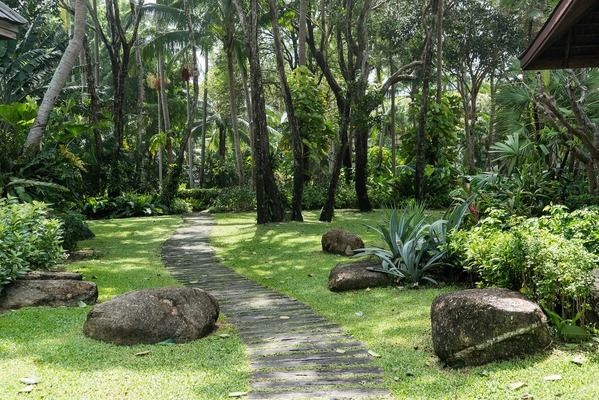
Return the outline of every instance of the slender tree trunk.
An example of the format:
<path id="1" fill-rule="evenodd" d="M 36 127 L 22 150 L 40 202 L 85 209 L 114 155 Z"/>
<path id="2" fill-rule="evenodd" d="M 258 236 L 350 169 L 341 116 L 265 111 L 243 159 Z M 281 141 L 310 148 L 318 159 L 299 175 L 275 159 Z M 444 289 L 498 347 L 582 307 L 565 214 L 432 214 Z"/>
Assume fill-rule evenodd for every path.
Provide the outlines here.
<path id="1" fill-rule="evenodd" d="M 141 45 L 139 39 L 135 46 L 135 52 L 138 74 L 138 104 L 136 125 L 137 129 L 136 158 L 136 173 L 140 182 L 142 174 L 143 166 L 144 145 L 143 141 L 145 136 L 144 113 L 145 93 L 145 81 L 144 77 L 145 75 L 143 62 L 141 54 Z"/>
<path id="2" fill-rule="evenodd" d="M 437 74 L 437 83 L 436 102 L 440 104 L 441 103 L 443 87 L 442 85 L 443 73 L 443 44 L 444 22 L 445 4 L 445 0 L 437 0 L 438 2 L 437 6 L 436 25 L 437 58 L 436 60 Z"/>
<path id="3" fill-rule="evenodd" d="M 250 149 L 253 153 L 253 145 L 252 120 L 252 111 L 251 96 L 249 88 L 248 81 L 247 72 L 245 66 L 242 66 L 240 60 L 240 67 L 245 100 L 247 117 L 249 128 Z M 251 168 L 250 185 L 254 188 L 254 170 Z"/>
<path id="4" fill-rule="evenodd" d="M 24 153 L 35 154 L 40 150 L 45 128 L 48 122 L 50 114 L 75 64 L 83 46 L 83 42 L 85 34 L 87 11 L 87 6 L 85 0 L 75 0 L 74 5 L 74 29 L 73 34 L 50 83 L 38 110 L 37 116 L 24 144 Z"/>
<path id="5" fill-rule="evenodd" d="M 272 17 L 273 35 L 277 67 L 282 92 L 285 103 L 291 133 L 291 137 L 293 152 L 293 187 L 292 210 L 292 221 L 303 222 L 302 209 L 302 202 L 304 181 L 303 166 L 303 145 L 292 99 L 292 95 L 287 80 L 281 46 L 281 42 L 278 21 L 278 13 L 276 0 L 269 0 L 269 4 Z"/>
<path id="6" fill-rule="evenodd" d="M 87 78 L 87 90 L 90 101 L 89 112 L 89 121 L 93 134 L 93 153 L 95 162 L 91 169 L 92 178 L 94 187 L 93 190 L 95 194 L 99 194 L 101 191 L 103 178 L 102 175 L 102 159 L 103 154 L 102 137 L 98 125 L 98 116 L 100 113 L 100 106 L 97 91 L 97 82 L 95 79 L 94 69 L 89 47 L 89 43 L 86 36 L 84 43 L 84 47 L 87 54 L 86 58 L 87 62 L 86 74 Z"/>
<path id="7" fill-rule="evenodd" d="M 432 41 L 433 27 L 430 27 L 427 37 L 424 51 L 423 78 L 421 99 L 418 128 L 416 140 L 415 159 L 416 157 L 415 186 L 415 196 L 418 201 L 424 201 L 424 181 L 425 159 L 426 116 L 428 112 L 429 105 L 429 101 L 431 73 L 432 49 Z"/>
<path id="8" fill-rule="evenodd" d="M 355 112 L 359 114 L 355 119 L 355 166 L 354 170 L 355 178 L 355 187 L 359 210 L 363 212 L 368 212 L 372 210 L 372 206 L 369 199 L 367 190 L 368 162 L 367 158 L 368 154 L 369 123 L 368 118 L 371 110 L 368 105 L 362 105 L 363 102 L 359 102 L 357 98 L 366 96 L 366 88 L 367 84 L 364 79 L 360 79 L 356 84 L 357 88 L 354 94 L 353 104 L 361 104 L 362 106 Z"/>
<path id="9" fill-rule="evenodd" d="M 158 184 L 159 188 L 159 192 L 162 193 L 163 185 L 163 157 L 162 144 L 160 144 L 158 150 L 157 158 L 159 179 Z M 161 104 L 159 90 L 157 93 L 157 132 L 159 135 L 162 131 L 162 112 L 161 108 L 162 108 Z"/>
<path id="10" fill-rule="evenodd" d="M 469 122 L 470 132 L 468 146 L 468 162 L 471 167 L 473 173 L 476 167 L 476 144 L 477 140 L 476 133 L 477 111 L 477 106 L 476 104 L 477 100 L 477 96 L 475 93 L 471 93 L 470 98 L 471 105 L 470 103 L 469 115 L 470 123 Z"/>
<path id="11" fill-rule="evenodd" d="M 347 147 L 348 147 L 348 133 L 350 118 L 350 107 L 349 102 L 346 102 L 340 113 L 339 132 L 340 143 L 334 160 L 333 169 L 330 180 L 325 204 L 321 212 L 319 219 L 322 222 L 331 222 L 334 215 L 335 195 L 336 193 L 343 161 L 343 157 Z"/>
<path id="12" fill-rule="evenodd" d="M 491 91 L 490 95 L 490 99 L 489 126 L 489 130 L 488 137 L 485 144 L 485 153 L 486 167 L 490 168 L 491 164 L 490 147 L 494 143 L 496 134 L 496 97 L 497 85 L 494 71 L 491 75 L 490 85 Z"/>
<path id="13" fill-rule="evenodd" d="M 232 37 L 231 42 L 226 49 L 227 63 L 228 86 L 229 90 L 229 97 L 231 116 L 231 129 L 233 138 L 234 156 L 235 154 L 238 182 L 241 186 L 244 182 L 243 161 L 241 151 L 240 139 L 237 120 L 238 118 L 237 95 L 236 91 L 233 58 Z"/>
<path id="14" fill-rule="evenodd" d="M 395 178 L 397 171 L 397 145 L 396 122 L 396 94 L 395 85 L 391 85 L 391 109 L 390 111 L 391 115 L 390 124 L 391 146 L 392 168 L 392 174 Z M 393 63 L 390 58 L 390 70 L 393 74 Z"/>
<path id="15" fill-rule="evenodd" d="M 209 60 L 209 53 L 207 49 L 204 49 L 204 74 L 203 103 L 202 107 L 203 111 L 202 119 L 201 146 L 201 156 L 200 179 L 200 187 L 203 187 L 205 183 L 206 150 L 206 143 L 208 103 L 208 82 Z"/>
<path id="16" fill-rule="evenodd" d="M 170 206 L 175 198 L 180 177 L 181 177 L 187 144 L 191 136 L 193 125 L 194 117 L 196 113 L 199 94 L 199 84 L 197 75 L 193 73 L 193 86 L 194 94 L 191 106 L 191 112 L 188 114 L 185 128 L 182 139 L 177 152 L 175 162 L 167 177 L 165 187 L 161 195 L 161 202 L 166 205 Z M 190 4 L 190 0 L 183 0 L 184 10 L 186 16 L 187 22 L 188 38 L 190 46 L 192 49 L 194 70 L 198 64 L 192 17 L 192 13 Z"/>
<path id="17" fill-rule="evenodd" d="M 298 29 L 298 66 L 306 66 L 306 50 L 307 28 L 307 14 L 308 0 L 299 0 L 299 6 Z"/>
<path id="18" fill-rule="evenodd" d="M 194 136 L 190 135 L 187 145 L 188 167 L 188 187 L 191 188 L 193 187 L 193 137 Z M 186 110 L 188 114 L 188 119 L 191 112 L 191 98 L 189 81 L 185 81 L 186 91 Z M 191 118 L 195 118 L 192 115 Z"/>
<path id="19" fill-rule="evenodd" d="M 166 78 L 164 68 L 164 62 L 161 50 L 158 50 L 158 59 L 159 81 L 160 85 L 159 87 L 160 99 L 162 106 L 163 117 L 164 125 L 164 129 L 166 136 L 166 143 L 165 147 L 167 162 L 167 169 L 169 169 L 173 162 L 172 134 L 171 130 L 170 115 L 168 104 L 168 100 L 165 89 L 166 83 Z"/>
<path id="20" fill-rule="evenodd" d="M 92 11 L 94 15 L 93 22 L 94 20 L 94 76 L 96 84 L 100 86 L 100 35 L 100 29 L 97 23 L 98 11 L 97 4 L 97 0 L 93 0 Z"/>

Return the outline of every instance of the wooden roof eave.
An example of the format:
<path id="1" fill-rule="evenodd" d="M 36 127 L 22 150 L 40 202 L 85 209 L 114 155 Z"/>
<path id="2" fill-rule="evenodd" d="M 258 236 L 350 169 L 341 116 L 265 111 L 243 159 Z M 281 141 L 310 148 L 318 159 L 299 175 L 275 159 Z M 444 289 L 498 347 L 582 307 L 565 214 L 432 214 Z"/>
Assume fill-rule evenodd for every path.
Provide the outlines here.
<path id="1" fill-rule="evenodd" d="M 521 65 L 523 70 L 532 69 L 553 69 L 565 67 L 563 62 L 558 62 L 554 60 L 548 61 L 538 62 L 538 60 L 549 47 L 565 35 L 568 35 L 568 47 L 564 57 L 568 59 L 571 36 L 569 33 L 574 25 L 584 17 L 593 8 L 598 6 L 599 2 L 594 0 L 562 0 L 555 9 L 552 14 L 529 47 L 520 57 Z M 588 66 L 589 60 L 583 61 L 576 61 L 568 63 L 568 67 L 574 68 L 584 66 Z M 599 63 L 599 54 L 597 60 Z"/>

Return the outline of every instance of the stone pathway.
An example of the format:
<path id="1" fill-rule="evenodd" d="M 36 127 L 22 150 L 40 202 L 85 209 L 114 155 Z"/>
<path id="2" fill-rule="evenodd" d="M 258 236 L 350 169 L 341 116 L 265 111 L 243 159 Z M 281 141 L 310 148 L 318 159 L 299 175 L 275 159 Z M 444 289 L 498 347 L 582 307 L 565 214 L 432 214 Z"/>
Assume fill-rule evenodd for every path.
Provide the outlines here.
<path id="1" fill-rule="evenodd" d="M 237 328 L 248 348 L 251 367 L 250 390 L 247 399 L 386 399 L 390 397 L 383 383 L 381 370 L 375 365 L 363 344 L 344 334 L 339 326 L 316 314 L 312 309 L 296 300 L 266 288 L 238 274 L 218 261 L 209 243 L 210 232 L 214 223 L 208 214 L 194 214 L 184 218 L 185 224 L 163 245 L 163 258 L 169 270 L 175 278 L 187 285 L 205 289 L 218 299 L 222 311 Z"/>

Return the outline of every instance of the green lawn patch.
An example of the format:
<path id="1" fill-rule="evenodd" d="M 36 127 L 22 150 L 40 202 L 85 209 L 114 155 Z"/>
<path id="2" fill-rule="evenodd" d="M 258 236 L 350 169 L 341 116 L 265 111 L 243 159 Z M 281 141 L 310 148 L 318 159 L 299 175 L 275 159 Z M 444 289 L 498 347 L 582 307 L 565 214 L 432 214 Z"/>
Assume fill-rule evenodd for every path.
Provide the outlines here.
<path id="1" fill-rule="evenodd" d="M 599 399 L 599 386 L 595 382 L 599 374 L 599 353 L 595 345 L 580 345 L 573 349 L 560 346 L 542 355 L 515 361 L 494 363 L 482 367 L 457 370 L 447 369 L 440 365 L 432 349 L 429 314 L 431 303 L 437 295 L 455 290 L 455 288 L 431 288 L 416 290 L 405 290 L 391 288 L 337 294 L 327 291 L 327 280 L 330 269 L 337 263 L 349 259 L 322 253 L 320 241 L 322 234 L 333 227 L 348 229 L 362 236 L 367 244 L 381 245 L 374 232 L 369 232 L 363 224 L 377 225 L 383 220 L 386 212 L 380 211 L 366 214 L 339 211 L 333 224 L 319 223 L 315 212 L 305 212 L 306 222 L 273 224 L 266 226 L 255 226 L 255 214 L 216 214 L 217 224 L 213 233 L 212 241 L 224 263 L 244 275 L 264 285 L 303 301 L 324 316 L 340 324 L 345 330 L 366 343 L 369 348 L 382 355 L 377 361 L 384 371 L 386 384 L 397 399 L 521 399 L 527 393 L 538 399 L 566 398 L 571 399 Z M 561 374 L 562 380 L 552 382 L 544 381 L 545 376 Z M 526 386 L 512 391 L 509 386 L 516 382 L 524 382 Z M 574 364 L 572 360 L 581 354 L 585 361 L 582 366 Z"/>
<path id="2" fill-rule="evenodd" d="M 78 308 L 35 308 L 16 311 L 0 315 L 0 398 L 4 400 L 15 399 L 153 399 L 223 399 L 231 392 L 248 390 L 248 365 L 243 345 L 231 326 L 221 322 L 218 334 L 188 344 L 168 346 L 164 345 L 123 347 L 106 344 L 86 338 L 82 332 L 82 327 L 90 307 Z M 90 226 L 96 234 L 96 239 L 80 243 L 80 247 L 91 247 L 103 253 L 100 259 L 68 264 L 68 270 L 83 272 L 86 280 L 97 281 L 101 302 L 119 294 L 136 289 L 179 285 L 165 270 L 160 258 L 160 247 L 182 221 L 177 217 L 160 217 L 97 221 L 91 222 Z M 26 386 L 18 381 L 26 377 L 35 377 L 41 382 L 27 395 L 17 393 Z M 221 333 L 229 333 L 231 337 L 219 338 Z M 135 355 L 148 350 L 149 354 L 142 356 Z"/>

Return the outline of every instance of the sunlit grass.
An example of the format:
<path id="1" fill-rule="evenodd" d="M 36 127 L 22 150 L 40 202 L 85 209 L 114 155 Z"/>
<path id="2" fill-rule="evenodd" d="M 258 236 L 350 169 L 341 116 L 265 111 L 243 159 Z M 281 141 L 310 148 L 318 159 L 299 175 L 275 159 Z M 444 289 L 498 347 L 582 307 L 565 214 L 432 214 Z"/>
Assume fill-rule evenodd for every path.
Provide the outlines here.
<path id="1" fill-rule="evenodd" d="M 86 338 L 81 331 L 89 307 L 81 308 L 43 308 L 22 310 L 0 315 L 0 399 L 129 399 L 224 399 L 229 392 L 247 390 L 248 378 L 245 348 L 231 326 L 221 323 L 218 333 L 230 333 L 230 338 L 220 338 L 218 334 L 188 344 L 173 346 L 139 346 L 125 347 L 106 344 Z M 87 280 L 93 280 L 98 284 L 101 300 L 106 300 L 115 295 L 136 289 L 177 285 L 164 268 L 160 259 L 160 247 L 181 221 L 176 217 L 97 221 L 90 224 L 97 237 L 91 241 L 80 243 L 80 247 L 91 247 L 102 252 L 102 257 L 97 260 L 82 261 L 68 266 L 70 270 L 82 272 Z M 40 380 L 33 392 L 26 395 L 16 393 L 25 386 L 18 381 L 22 378 L 34 376 Z M 150 349 L 150 354 L 141 357 L 134 354 Z"/>
<path id="2" fill-rule="evenodd" d="M 384 356 L 376 360 L 384 370 L 386 384 L 397 399 L 521 399 L 527 392 L 537 399 L 551 399 L 556 398 L 590 400 L 599 398 L 599 385 L 595 382 L 599 375 L 599 355 L 595 347 L 582 345 L 575 349 L 566 350 L 562 345 L 546 354 L 515 361 L 494 363 L 482 367 L 459 370 L 445 369 L 433 354 L 431 339 L 429 313 L 431 303 L 437 295 L 456 290 L 452 288 L 407 290 L 393 288 L 335 294 L 327 291 L 327 280 L 330 269 L 337 263 L 348 259 L 322 253 L 320 239 L 322 234 L 333 227 L 342 227 L 360 234 L 368 244 L 382 244 L 363 224 L 377 225 L 384 217 L 386 213 L 379 211 L 372 213 L 339 212 L 333 224 L 318 223 L 316 212 L 305 213 L 306 222 L 276 224 L 256 227 L 254 214 L 218 214 L 212 241 L 224 263 L 242 274 L 276 290 L 286 293 L 310 305 L 321 314 L 342 325 L 345 330 L 366 343 L 373 350 Z M 583 366 L 572 364 L 572 358 L 582 353 L 587 360 Z M 518 380 L 528 385 L 516 391 L 509 390 L 509 385 Z M 561 373 L 562 381 L 546 382 L 543 377 Z"/>

